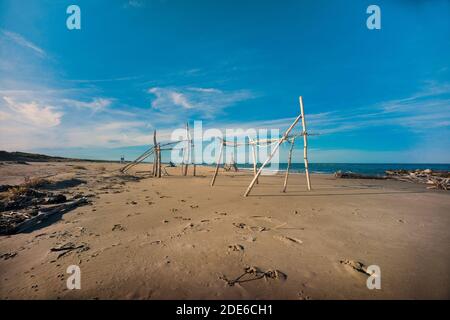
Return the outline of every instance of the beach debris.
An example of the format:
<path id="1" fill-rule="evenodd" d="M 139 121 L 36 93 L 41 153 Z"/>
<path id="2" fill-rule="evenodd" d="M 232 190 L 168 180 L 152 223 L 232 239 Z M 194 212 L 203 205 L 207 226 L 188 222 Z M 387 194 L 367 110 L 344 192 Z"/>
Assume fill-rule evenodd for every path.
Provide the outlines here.
<path id="1" fill-rule="evenodd" d="M 349 172 L 343 172 L 339 170 L 340 171 L 335 172 L 334 175 L 336 178 L 347 179 L 386 179 L 386 177 L 384 176 L 372 175 L 368 175 L 356 173 L 348 171 Z"/>
<path id="2" fill-rule="evenodd" d="M 127 229 L 124 227 L 120 224 L 115 224 L 112 229 L 112 231 L 124 231 Z"/>
<path id="3" fill-rule="evenodd" d="M 243 252 L 244 250 L 244 246 L 243 246 L 239 244 L 232 244 L 234 245 L 229 245 L 228 247 L 228 251 L 230 251 Z"/>
<path id="4" fill-rule="evenodd" d="M 45 192 L 41 192 L 34 189 L 21 187 L 13 187 L 9 189 L 4 196 L 0 201 L 0 212 L 12 210 L 17 210 L 25 208 L 36 205 L 45 204 L 52 201 L 51 197 L 52 194 Z"/>
<path id="5" fill-rule="evenodd" d="M 287 279 L 287 275 L 284 273 L 276 269 L 270 269 L 266 271 L 262 271 L 260 268 L 253 266 L 246 266 L 243 273 L 235 279 L 230 280 L 225 276 L 221 276 L 220 279 L 225 281 L 230 286 L 235 286 L 233 285 L 257 280 L 262 279 L 268 280 L 269 279 L 275 279 L 283 281 Z"/>
<path id="6" fill-rule="evenodd" d="M 13 258 L 17 256 L 17 252 L 8 252 L 10 253 L 5 253 L 0 255 L 0 258 L 4 260 L 12 259 Z"/>
<path id="7" fill-rule="evenodd" d="M 9 190 L 9 189 L 13 187 L 14 186 L 8 185 L 0 185 L 0 192 L 5 192 Z"/>
<path id="8" fill-rule="evenodd" d="M 70 252 L 74 251 L 75 250 L 79 253 L 86 251 L 90 249 L 88 245 L 86 243 L 82 243 L 78 245 L 75 244 L 71 242 L 68 242 L 64 244 L 50 249 L 51 252 L 60 252 L 56 259 L 58 259 Z"/>
<path id="9" fill-rule="evenodd" d="M 371 275 L 367 272 L 367 268 L 362 262 L 351 260 L 347 260 L 347 259 L 345 260 L 340 260 L 340 263 L 344 265 L 348 266 L 357 271 L 367 275 Z"/>
<path id="10" fill-rule="evenodd" d="M 234 226 L 241 229 L 246 229 L 252 231 L 260 232 L 267 231 L 270 229 L 263 226 L 251 226 L 247 225 L 244 223 L 233 223 Z"/>
<path id="11" fill-rule="evenodd" d="M 174 218 L 179 220 L 190 221 L 191 219 L 191 218 L 180 216 L 175 216 Z"/>
<path id="12" fill-rule="evenodd" d="M 288 244 L 301 244 L 304 242 L 301 240 L 296 238 L 285 236 L 279 235 L 275 235 L 274 238 Z"/>
<path id="13" fill-rule="evenodd" d="M 77 199 L 70 202 L 51 206 L 37 206 L 25 211 L 19 212 L 15 211 L 9 212 L 4 212 L 0 214 L 0 235 L 20 233 L 29 229 L 35 226 L 44 220 L 54 215 L 61 214 L 61 215 L 82 205 L 89 203 L 89 202 L 85 197 Z"/>
<path id="14" fill-rule="evenodd" d="M 421 170 L 417 169 L 415 170 L 386 170 L 384 176 L 376 175 L 366 175 L 350 172 L 346 172 L 338 171 L 333 175 L 337 178 L 352 179 L 389 179 L 407 182 L 426 184 L 428 185 L 427 189 L 450 190 L 450 171 L 434 171 L 430 169 Z"/>

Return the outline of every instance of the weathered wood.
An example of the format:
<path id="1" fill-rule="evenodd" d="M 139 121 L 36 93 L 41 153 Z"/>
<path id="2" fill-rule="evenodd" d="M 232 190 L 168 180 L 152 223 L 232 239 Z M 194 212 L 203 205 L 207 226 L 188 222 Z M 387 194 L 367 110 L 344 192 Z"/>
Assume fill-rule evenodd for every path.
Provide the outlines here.
<path id="1" fill-rule="evenodd" d="M 211 181 L 211 186 L 214 186 L 215 181 L 217 176 L 221 161 L 223 149 L 224 147 L 224 143 L 225 142 L 221 141 L 221 145 L 219 153 L 217 159 L 216 164 L 216 168 L 213 177 Z"/>
<path id="2" fill-rule="evenodd" d="M 362 174 L 350 172 L 346 172 L 338 171 L 334 173 L 334 176 L 337 178 L 348 179 L 386 179 L 386 177 L 385 176 L 369 175 Z"/>
<path id="3" fill-rule="evenodd" d="M 186 126 L 186 150 L 187 158 L 185 163 L 183 175 L 186 176 L 187 176 L 188 169 L 190 160 L 190 154 L 191 156 L 190 149 L 191 146 L 189 129 L 189 124 L 187 121 Z"/>
<path id="4" fill-rule="evenodd" d="M 307 181 L 307 184 L 308 190 L 311 190 L 311 184 L 310 180 L 308 164 L 307 153 L 307 144 L 308 146 L 307 137 L 306 121 L 305 119 L 303 101 L 302 96 L 300 96 L 299 99 L 300 107 L 302 122 L 303 135 L 304 145 L 304 159 L 305 173 Z"/>
<path id="5" fill-rule="evenodd" d="M 46 210 L 44 209 L 40 210 L 38 214 L 35 216 L 17 225 L 11 232 L 14 233 L 19 233 L 27 230 L 31 228 L 36 225 L 43 220 L 51 216 L 59 213 L 62 214 L 67 212 L 83 204 L 87 204 L 88 202 L 87 198 L 83 197 L 72 202 L 68 203 L 61 204 L 53 207 Z"/>
<path id="6" fill-rule="evenodd" d="M 161 166 L 162 166 L 161 159 L 161 151 L 160 144 L 158 144 L 158 172 L 158 178 L 161 178 L 162 171 Z"/>
<path id="7" fill-rule="evenodd" d="M 286 192 L 287 185 L 289 173 L 291 163 L 292 155 L 293 150 L 295 142 L 295 138 L 296 137 L 292 138 L 291 145 L 289 152 L 287 167 L 286 171 L 285 176 L 284 184 L 282 192 Z"/>
<path id="8" fill-rule="evenodd" d="M 119 170 L 123 173 L 124 173 L 134 166 L 142 162 L 143 161 L 155 152 L 154 147 L 151 148 L 147 150 L 135 160 L 127 164 L 122 168 Z"/>
<path id="9" fill-rule="evenodd" d="M 254 176 L 256 176 L 257 172 L 257 162 L 256 149 L 254 140 L 251 140 L 250 143 L 252 147 L 252 152 L 253 164 L 253 168 Z M 256 181 L 257 185 L 258 183 L 258 178 Z"/>
<path id="10" fill-rule="evenodd" d="M 278 141 L 274 148 L 274 149 L 271 154 L 262 165 L 248 187 L 245 193 L 244 192 L 244 197 L 247 197 L 256 182 L 256 181 L 264 168 L 270 161 L 273 157 L 281 144 L 287 137 L 291 131 L 299 121 L 303 115 L 299 115 L 294 121 L 284 134 Z"/>
<path id="11" fill-rule="evenodd" d="M 154 156 L 153 163 L 152 174 L 155 178 L 156 175 L 156 169 L 157 159 L 157 155 L 155 151 Z M 157 145 L 156 130 L 154 130 L 153 140 L 154 142 L 154 147 L 155 149 Z"/>
<path id="12" fill-rule="evenodd" d="M 195 147 L 194 138 L 192 138 L 192 136 L 190 136 L 191 140 L 191 161 L 193 168 L 193 176 L 196 176 L 196 162 L 195 151 Z M 194 137 L 195 137 L 195 131 L 194 133 Z"/>

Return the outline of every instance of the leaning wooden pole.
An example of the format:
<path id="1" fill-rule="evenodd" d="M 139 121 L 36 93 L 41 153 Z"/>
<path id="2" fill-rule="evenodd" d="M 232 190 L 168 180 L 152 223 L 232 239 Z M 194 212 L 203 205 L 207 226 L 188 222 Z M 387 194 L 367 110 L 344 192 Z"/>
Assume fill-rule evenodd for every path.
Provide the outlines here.
<path id="1" fill-rule="evenodd" d="M 287 139 L 288 136 L 290 132 L 295 126 L 299 121 L 303 115 L 299 115 L 294 121 L 284 134 L 278 141 L 274 148 L 274 149 L 271 154 L 262 165 L 248 187 L 245 193 L 244 192 L 244 197 L 247 197 L 256 182 L 256 181 L 264 168 L 267 164 L 272 158 L 275 154 L 282 142 Z"/>
<path id="2" fill-rule="evenodd" d="M 213 186 L 214 186 L 215 181 L 218 173 L 221 162 L 223 149 L 225 144 L 224 141 L 222 141 L 219 153 L 217 158 L 215 171 L 210 185 Z"/>
<path id="3" fill-rule="evenodd" d="M 286 171 L 285 176 L 284 184 L 282 192 L 286 192 L 287 185 L 289 173 L 290 168 L 291 164 L 292 154 L 295 142 L 295 137 L 293 137 L 291 142 L 291 146 L 289 152 L 287 167 Z"/>
<path id="4" fill-rule="evenodd" d="M 311 190 L 311 185 L 309 172 L 307 154 L 307 147 L 308 143 L 307 142 L 307 135 L 306 122 L 304 114 L 304 109 L 302 96 L 299 97 L 300 108 L 301 112 L 303 133 L 304 149 L 304 159 L 305 173 L 307 181 L 307 184 L 308 190 Z"/>
<path id="5" fill-rule="evenodd" d="M 152 174 L 155 178 L 156 174 L 156 173 L 157 167 L 156 169 L 157 161 L 157 154 L 156 150 L 157 146 L 156 134 L 156 130 L 154 130 L 153 140 L 154 142 L 154 156 L 153 163 Z"/>
<path id="6" fill-rule="evenodd" d="M 251 140 L 252 151 L 253 163 L 253 168 L 254 176 L 256 176 L 257 172 L 257 164 L 256 149 L 254 140 Z M 258 183 L 258 178 L 256 181 L 257 185 Z"/>

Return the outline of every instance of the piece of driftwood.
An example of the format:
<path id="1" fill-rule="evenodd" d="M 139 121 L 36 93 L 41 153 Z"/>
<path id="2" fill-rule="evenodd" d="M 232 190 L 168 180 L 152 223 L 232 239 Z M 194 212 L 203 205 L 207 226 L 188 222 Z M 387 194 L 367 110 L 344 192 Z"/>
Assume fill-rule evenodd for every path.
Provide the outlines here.
<path id="1" fill-rule="evenodd" d="M 440 171 L 434 172 L 428 168 L 424 170 L 389 170 L 385 171 L 386 175 L 381 176 L 377 175 L 369 175 L 361 174 L 350 172 L 346 172 L 338 171 L 334 174 L 336 178 L 353 179 L 388 179 L 406 182 L 419 183 L 428 185 L 428 189 L 450 190 L 450 172 L 446 171 Z"/>
<path id="2" fill-rule="evenodd" d="M 123 173 L 125 173 L 134 166 L 142 162 L 143 161 L 155 152 L 155 151 L 154 147 L 151 147 L 151 148 L 147 150 L 135 160 L 127 164 L 122 168 L 119 170 Z"/>
<path id="3" fill-rule="evenodd" d="M 187 176 L 190 159 L 190 149 L 191 145 L 190 138 L 189 129 L 189 125 L 190 124 L 186 123 L 186 159 L 184 167 L 183 175 L 186 176 Z"/>
<path id="4" fill-rule="evenodd" d="M 211 186 L 214 186 L 215 181 L 218 173 L 221 162 L 223 149 L 224 147 L 224 143 L 225 142 L 221 141 L 220 152 L 219 150 L 218 156 L 216 162 L 216 166 L 215 171 L 213 177 L 211 181 Z"/>
<path id="5" fill-rule="evenodd" d="M 248 187 L 245 193 L 244 192 L 244 197 L 247 197 L 251 191 L 259 176 L 264 168 L 271 160 L 277 151 L 282 142 L 286 140 L 288 136 L 291 131 L 299 121 L 303 115 L 299 115 L 285 132 L 283 136 L 279 139 L 275 146 L 270 155 L 266 160 L 261 166 Z"/>
<path id="6" fill-rule="evenodd" d="M 289 173 L 290 168 L 291 164 L 292 154 L 295 142 L 295 137 L 294 137 L 291 142 L 291 146 L 289 151 L 287 167 L 285 175 L 285 178 L 282 193 L 286 192 L 287 185 Z"/>
<path id="7" fill-rule="evenodd" d="M 307 151 L 307 146 L 308 144 L 307 139 L 307 135 L 306 122 L 304 112 L 303 99 L 300 95 L 299 99 L 301 115 L 303 132 L 304 148 L 304 159 L 305 173 L 307 181 L 307 184 L 308 190 L 311 190 L 311 184 L 310 180 L 308 164 Z"/>
<path id="8" fill-rule="evenodd" d="M 255 176 L 257 173 L 257 159 L 255 143 L 253 140 L 250 140 L 250 142 L 252 149 L 253 168 L 253 172 Z M 258 178 L 256 181 L 257 185 L 258 183 Z"/>
<path id="9" fill-rule="evenodd" d="M 88 245 L 84 243 L 77 245 L 73 244 L 75 243 L 69 242 L 57 247 L 51 248 L 50 251 L 53 252 L 60 252 L 57 257 L 57 259 L 58 259 L 70 252 L 74 250 L 78 250 L 79 252 L 86 251 L 90 249 Z"/>
<path id="10" fill-rule="evenodd" d="M 337 178 L 348 179 L 386 179 L 386 177 L 385 176 L 369 175 L 362 174 L 350 172 L 346 172 L 338 171 L 334 173 L 334 176 Z"/>
<path id="11" fill-rule="evenodd" d="M 191 148 L 191 161 L 193 169 L 192 175 L 195 176 L 196 176 L 196 166 L 195 149 L 195 145 L 194 140 L 190 134 Z M 194 135 L 195 137 L 195 133 L 194 131 Z"/>
<path id="12" fill-rule="evenodd" d="M 419 183 L 426 184 L 429 186 L 426 188 L 431 189 L 450 190 L 450 171 L 433 171 L 430 169 L 426 169 L 424 170 L 389 170 L 385 171 L 386 175 L 386 178 L 401 181 Z"/>
<path id="13" fill-rule="evenodd" d="M 158 156 L 158 178 L 161 178 L 162 170 L 161 153 L 161 148 L 159 143 L 157 148 Z"/>
<path id="14" fill-rule="evenodd" d="M 157 155 L 158 154 L 154 153 L 153 161 L 152 174 L 155 178 L 156 174 L 156 169 L 157 159 Z M 154 130 L 153 140 L 154 142 L 154 146 L 153 146 L 156 151 L 157 143 L 156 130 Z"/>
<path id="15" fill-rule="evenodd" d="M 69 203 L 66 203 L 54 206 L 50 208 L 40 209 L 38 214 L 15 226 L 11 231 L 13 233 L 19 233 L 27 230 L 53 215 L 58 214 L 63 214 L 77 207 L 88 203 L 88 199 L 84 197 L 75 200 Z"/>

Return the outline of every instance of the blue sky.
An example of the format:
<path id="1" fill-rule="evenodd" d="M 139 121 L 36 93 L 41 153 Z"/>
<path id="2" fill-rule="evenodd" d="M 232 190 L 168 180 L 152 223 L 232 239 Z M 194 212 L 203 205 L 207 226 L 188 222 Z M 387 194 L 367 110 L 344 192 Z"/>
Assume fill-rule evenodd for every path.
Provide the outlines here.
<path id="1" fill-rule="evenodd" d="M 87 158 L 116 159 L 122 154 L 131 159 L 152 143 L 152 130 L 157 127 L 163 139 L 187 121 L 203 120 L 203 127 L 229 128 L 233 127 L 286 128 L 298 112 L 298 95 L 304 96 L 309 131 L 321 134 L 310 138 L 310 156 L 312 162 L 423 162 L 450 163 L 450 1 L 270 1 L 74 0 L 42 0 L 30 1 L 0 0 L 0 149 L 26 151 Z M 66 27 L 66 9 L 71 3 L 81 7 L 82 29 L 69 31 Z M 368 30 L 366 9 L 372 3 L 381 7 L 381 30 Z"/>

